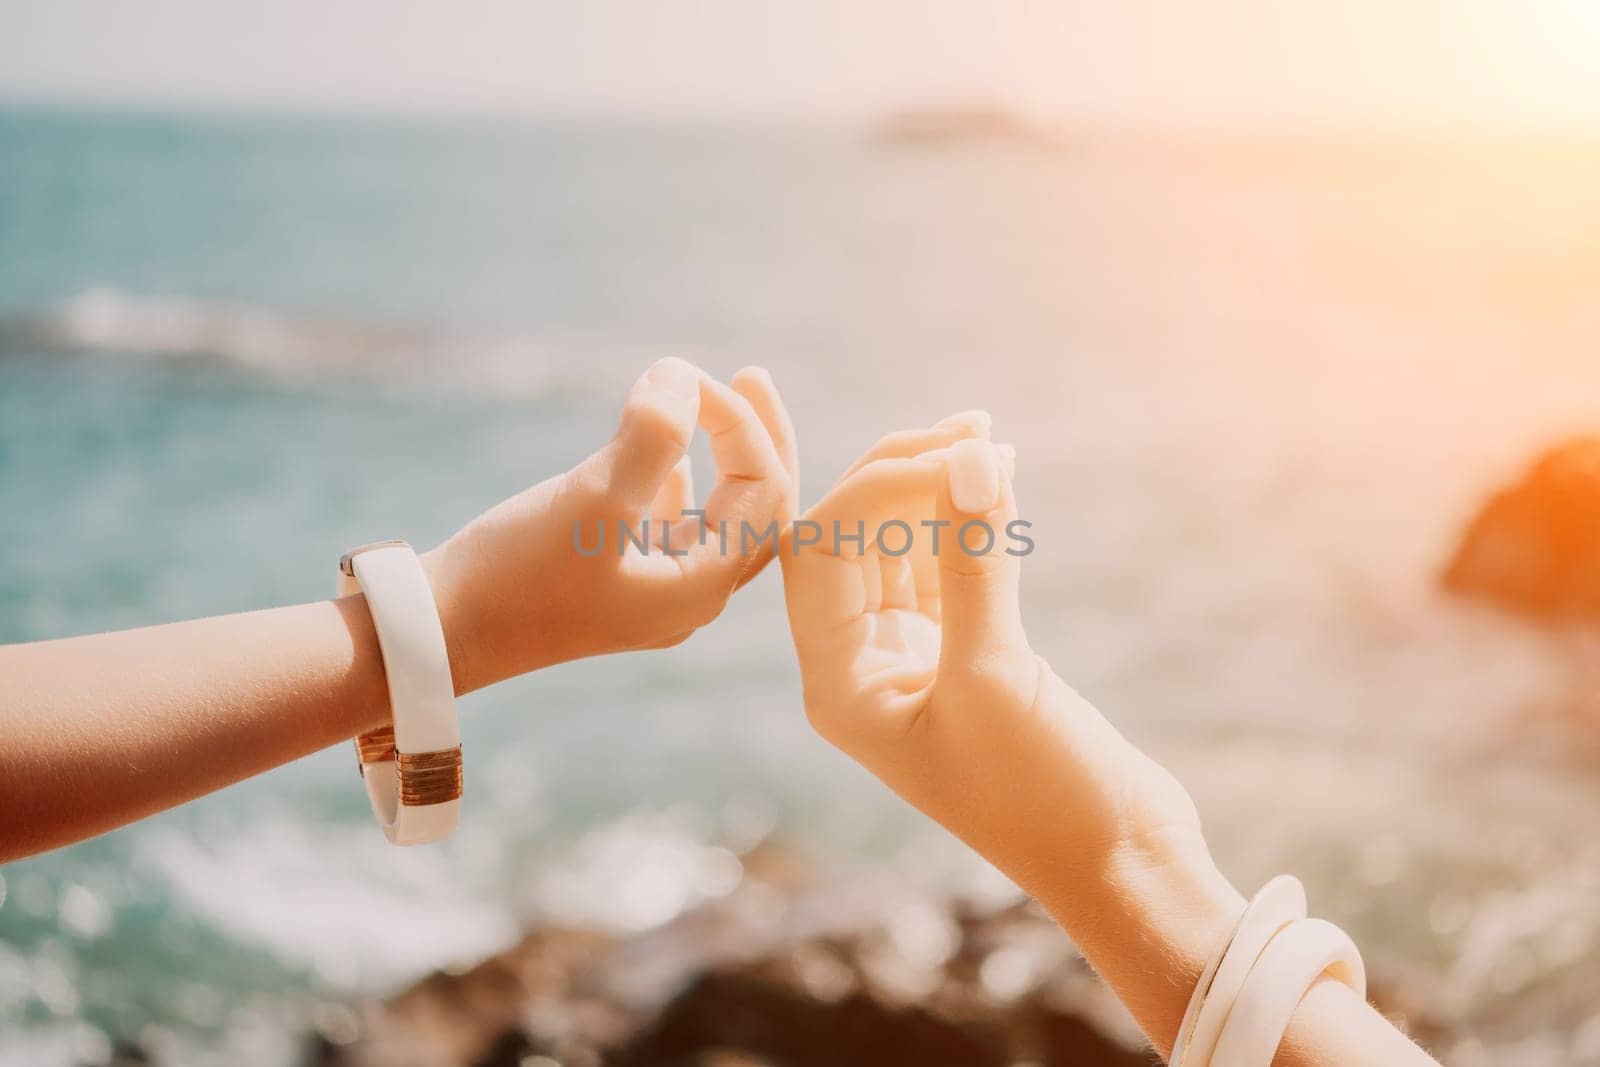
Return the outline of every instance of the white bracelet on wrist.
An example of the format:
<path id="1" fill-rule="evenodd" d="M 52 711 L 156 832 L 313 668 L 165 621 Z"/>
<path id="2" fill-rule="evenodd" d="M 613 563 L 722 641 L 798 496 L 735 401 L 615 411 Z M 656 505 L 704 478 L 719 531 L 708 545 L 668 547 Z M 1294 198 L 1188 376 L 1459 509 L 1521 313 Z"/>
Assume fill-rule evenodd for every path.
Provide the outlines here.
<path id="1" fill-rule="evenodd" d="M 1320 919 L 1312 918 L 1295 921 L 1276 936 L 1257 961 L 1231 1009 L 1216 1048 L 1214 1062 L 1232 1067 L 1269 1067 L 1298 1003 L 1325 972 L 1349 987 L 1364 999 L 1366 990 L 1365 968 L 1355 944 L 1338 926 Z"/>
<path id="2" fill-rule="evenodd" d="M 1233 931 L 1209 963 L 1190 1000 L 1170 1061 L 1173 1067 L 1203 1067 L 1210 1063 L 1228 1011 L 1260 954 L 1282 928 L 1308 914 L 1303 885 L 1293 876 L 1283 875 L 1270 880 L 1247 904 Z"/>
<path id="3" fill-rule="evenodd" d="M 374 813 L 390 842 L 399 845 L 428 843 L 448 837 L 458 824 L 462 781 L 462 759 L 454 689 L 444 637 L 431 587 L 414 550 L 402 540 L 362 545 L 340 559 L 340 596 L 364 592 L 381 650 L 390 699 L 392 725 L 356 737 L 358 763 Z"/>
<path id="4" fill-rule="evenodd" d="M 1366 976 L 1354 943 L 1335 926 L 1320 920 L 1308 920 L 1304 888 L 1298 880 L 1285 874 L 1268 882 L 1247 905 L 1231 933 L 1205 967 L 1187 1005 L 1169 1062 L 1174 1067 L 1268 1067 L 1296 1006 L 1312 984 L 1327 970 L 1364 997 Z"/>

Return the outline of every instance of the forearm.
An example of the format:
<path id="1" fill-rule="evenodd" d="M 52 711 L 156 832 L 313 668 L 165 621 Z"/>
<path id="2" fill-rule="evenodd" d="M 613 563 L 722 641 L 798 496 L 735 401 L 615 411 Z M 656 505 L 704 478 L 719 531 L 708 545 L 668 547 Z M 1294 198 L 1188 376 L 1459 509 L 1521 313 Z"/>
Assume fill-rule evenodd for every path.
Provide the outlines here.
<path id="1" fill-rule="evenodd" d="M 1227 936 L 1246 902 L 1213 863 L 1191 801 L 1176 780 L 1121 736 L 1102 716 L 1045 668 L 1036 704 L 1019 728 L 1026 743 L 1008 745 L 1004 785 L 983 790 L 982 818 L 961 820 L 959 832 L 1049 911 L 1132 1013 L 1163 1056 L 1169 1054 L 1188 1001 L 1206 961 Z M 1281 1067 L 1318 1067 L 1367 1063 L 1424 1064 L 1434 1062 L 1346 987 L 1325 979 L 1301 1003 L 1274 1063 Z M 968 745 L 964 759 L 970 767 L 974 748 Z"/>
<path id="2" fill-rule="evenodd" d="M 390 721 L 382 657 L 364 596 L 82 638 L 0 648 L 0 861 L 59 846 L 168 808 Z M 698 426 L 707 430 L 721 477 L 702 509 L 709 525 L 764 528 L 791 508 L 796 468 L 793 428 L 768 375 L 749 367 L 726 386 L 679 359 L 655 363 L 629 394 L 616 436 L 574 469 L 546 480 L 491 509 L 420 560 L 431 586 L 457 695 L 570 658 L 674 644 L 718 614 L 732 590 L 765 560 L 759 551 L 726 553 L 703 544 L 683 555 L 620 550 L 620 527 L 646 513 L 679 516 L 695 504 L 687 449 Z M 576 532 L 610 527 L 618 550 L 586 555 L 573 550 Z"/>
<path id="3" fill-rule="evenodd" d="M 1172 839 L 1125 847 L 1099 878 L 1070 888 L 1048 878 L 1033 892 L 1133 1013 L 1162 1056 L 1169 1055 L 1187 1003 L 1207 959 L 1225 939 L 1245 902 L 1212 863 L 1200 836 L 1185 834 Z M 1432 1064 L 1433 1060 L 1345 985 L 1325 977 L 1302 1000 L 1273 1062 L 1276 1067 L 1348 1067 L 1360 1064 Z"/>
<path id="4" fill-rule="evenodd" d="M 1382 1064 L 1389 1067 L 1437 1067 L 1437 1062 L 1373 1008 L 1342 983 L 1325 976 L 1301 1000 L 1274 1060 L 1275 1067 L 1341 1067 L 1353 1064 Z"/>
<path id="5" fill-rule="evenodd" d="M 1168 1055 L 1202 970 L 1240 916 L 1246 903 L 1210 860 L 1194 803 L 1176 779 L 1135 747 L 1030 651 L 1021 621 L 1018 561 L 991 541 L 984 552 L 936 550 L 906 565 L 885 555 L 816 548 L 784 555 L 785 584 L 810 721 L 911 803 L 958 835 L 1048 909 L 1133 1014 L 1157 1048 Z M 933 431 L 910 431 L 883 439 L 806 517 L 818 523 L 889 514 L 966 529 L 975 524 L 1009 530 L 1017 515 L 1007 455 L 983 438 L 965 437 L 934 451 Z M 1352 993 L 1321 983 L 1305 997 L 1276 1058 L 1285 1067 L 1430 1061 Z"/>
<path id="6" fill-rule="evenodd" d="M 357 597 L 91 636 L 0 647 L 0 832 L 0 861 L 61 846 L 155 813 L 323 748 L 387 721 L 388 699 L 381 654 L 364 598 Z"/>
<path id="7" fill-rule="evenodd" d="M 929 768 L 931 780 L 916 792 L 927 809 L 1015 881 L 1056 919 L 1165 1055 L 1177 1030 L 1189 995 L 1207 959 L 1244 906 L 1244 900 L 1214 866 L 1202 837 L 1194 805 L 1175 780 L 1126 741 L 1097 711 L 1042 665 L 1033 703 L 1023 714 L 984 714 L 976 709 L 943 718 L 939 748 L 950 754 Z M 961 785 L 949 789 L 952 767 Z"/>

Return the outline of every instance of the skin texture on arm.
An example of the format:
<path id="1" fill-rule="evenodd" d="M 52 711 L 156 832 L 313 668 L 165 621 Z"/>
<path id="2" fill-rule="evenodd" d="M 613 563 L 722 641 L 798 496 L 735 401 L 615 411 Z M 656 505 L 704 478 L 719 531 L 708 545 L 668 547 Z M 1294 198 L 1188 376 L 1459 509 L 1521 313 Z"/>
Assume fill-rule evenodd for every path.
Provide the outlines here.
<path id="1" fill-rule="evenodd" d="M 1031 651 L 1022 627 L 1018 598 L 1020 563 L 1004 533 L 1018 516 L 1011 484 L 1012 454 L 987 442 L 987 419 L 970 415 L 885 438 L 804 516 L 826 530 L 901 521 L 918 533 L 910 553 L 896 557 L 846 539 L 785 546 L 781 556 L 790 621 L 802 673 L 807 715 L 821 734 L 996 865 L 1051 913 L 1132 1012 L 1158 1051 L 1167 1056 L 1198 974 L 1245 904 L 1208 855 L 1195 806 L 1178 781 L 1128 742 Z M 1285 1065 L 1432 1063 L 1431 1059 L 1344 987 L 1323 979 L 1304 1001 L 1274 1062 Z"/>
<path id="2" fill-rule="evenodd" d="M 374 629 L 362 596 L 113 633 L 0 647 L 0 862 L 93 836 L 344 740 L 387 720 L 387 688 Z"/>
<path id="3" fill-rule="evenodd" d="M 723 385 L 681 360 L 662 360 L 631 389 L 614 439 L 574 468 L 497 505 L 422 558 L 438 603 L 457 694 L 576 657 L 677 644 L 720 613 L 730 595 L 770 561 L 773 543 L 698 543 L 699 520 L 680 517 L 695 504 L 687 451 L 697 426 L 708 431 L 720 477 L 704 506 L 707 522 L 766 524 L 789 519 L 795 497 L 795 442 L 789 418 L 767 373 L 750 368 Z M 0 649 L 0 862 L 68 844 L 213 791 L 388 722 L 388 694 L 377 638 L 363 596 Z M 614 534 L 605 551 L 588 558 L 574 550 L 574 523 L 588 532 L 623 520 L 636 530 L 646 513 L 673 524 L 652 527 L 652 552 L 618 551 Z"/>

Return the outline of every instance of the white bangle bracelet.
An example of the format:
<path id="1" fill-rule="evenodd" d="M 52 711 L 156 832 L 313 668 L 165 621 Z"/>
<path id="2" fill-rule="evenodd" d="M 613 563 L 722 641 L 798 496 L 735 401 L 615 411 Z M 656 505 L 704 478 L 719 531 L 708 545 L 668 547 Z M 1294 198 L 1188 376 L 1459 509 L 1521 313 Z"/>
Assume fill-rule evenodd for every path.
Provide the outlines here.
<path id="1" fill-rule="evenodd" d="M 1299 1002 L 1325 971 L 1364 998 L 1366 990 L 1365 970 L 1359 953 L 1351 939 L 1335 925 L 1315 918 L 1297 921 L 1280 932 L 1261 955 L 1234 1004 L 1216 1046 L 1215 1062 L 1230 1067 L 1269 1067 Z"/>
<path id="2" fill-rule="evenodd" d="M 356 740 L 358 762 L 374 813 L 390 842 L 402 846 L 445 839 L 457 826 L 462 788 L 462 761 L 454 689 L 444 637 L 431 586 L 413 549 L 403 541 L 387 541 L 356 547 L 340 559 L 340 596 L 364 592 L 381 650 L 391 706 L 392 725 L 362 734 Z"/>
<path id="3" fill-rule="evenodd" d="M 1248 903 L 1231 934 L 1208 963 L 1191 996 L 1169 1062 L 1174 1067 L 1208 1067 L 1229 1012 L 1260 954 L 1283 928 L 1307 915 L 1307 902 L 1302 884 L 1293 876 L 1281 875 L 1268 882 Z"/>

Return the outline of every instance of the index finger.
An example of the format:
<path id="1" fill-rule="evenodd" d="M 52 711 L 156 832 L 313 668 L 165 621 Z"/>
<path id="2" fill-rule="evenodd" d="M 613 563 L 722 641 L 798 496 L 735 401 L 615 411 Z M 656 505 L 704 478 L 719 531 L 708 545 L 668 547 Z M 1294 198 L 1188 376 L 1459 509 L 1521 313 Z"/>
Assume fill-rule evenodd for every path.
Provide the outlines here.
<path id="1" fill-rule="evenodd" d="M 779 477 L 787 472 L 772 438 L 752 403 L 733 388 L 708 376 L 703 376 L 700 385 L 699 425 L 707 431 L 721 481 L 729 478 L 764 479 Z"/>
<path id="2" fill-rule="evenodd" d="M 787 550 L 797 552 L 810 547 L 831 555 L 845 555 L 846 544 L 854 550 L 848 555 L 861 555 L 886 525 L 895 521 L 905 523 L 916 537 L 918 524 L 935 517 L 940 484 L 945 477 L 946 463 L 942 451 L 913 458 L 894 457 L 872 461 L 842 482 L 811 508 L 786 536 Z M 800 538 L 800 525 L 808 523 L 822 534 L 818 539 Z M 863 535 L 860 546 L 854 540 L 858 531 Z"/>

